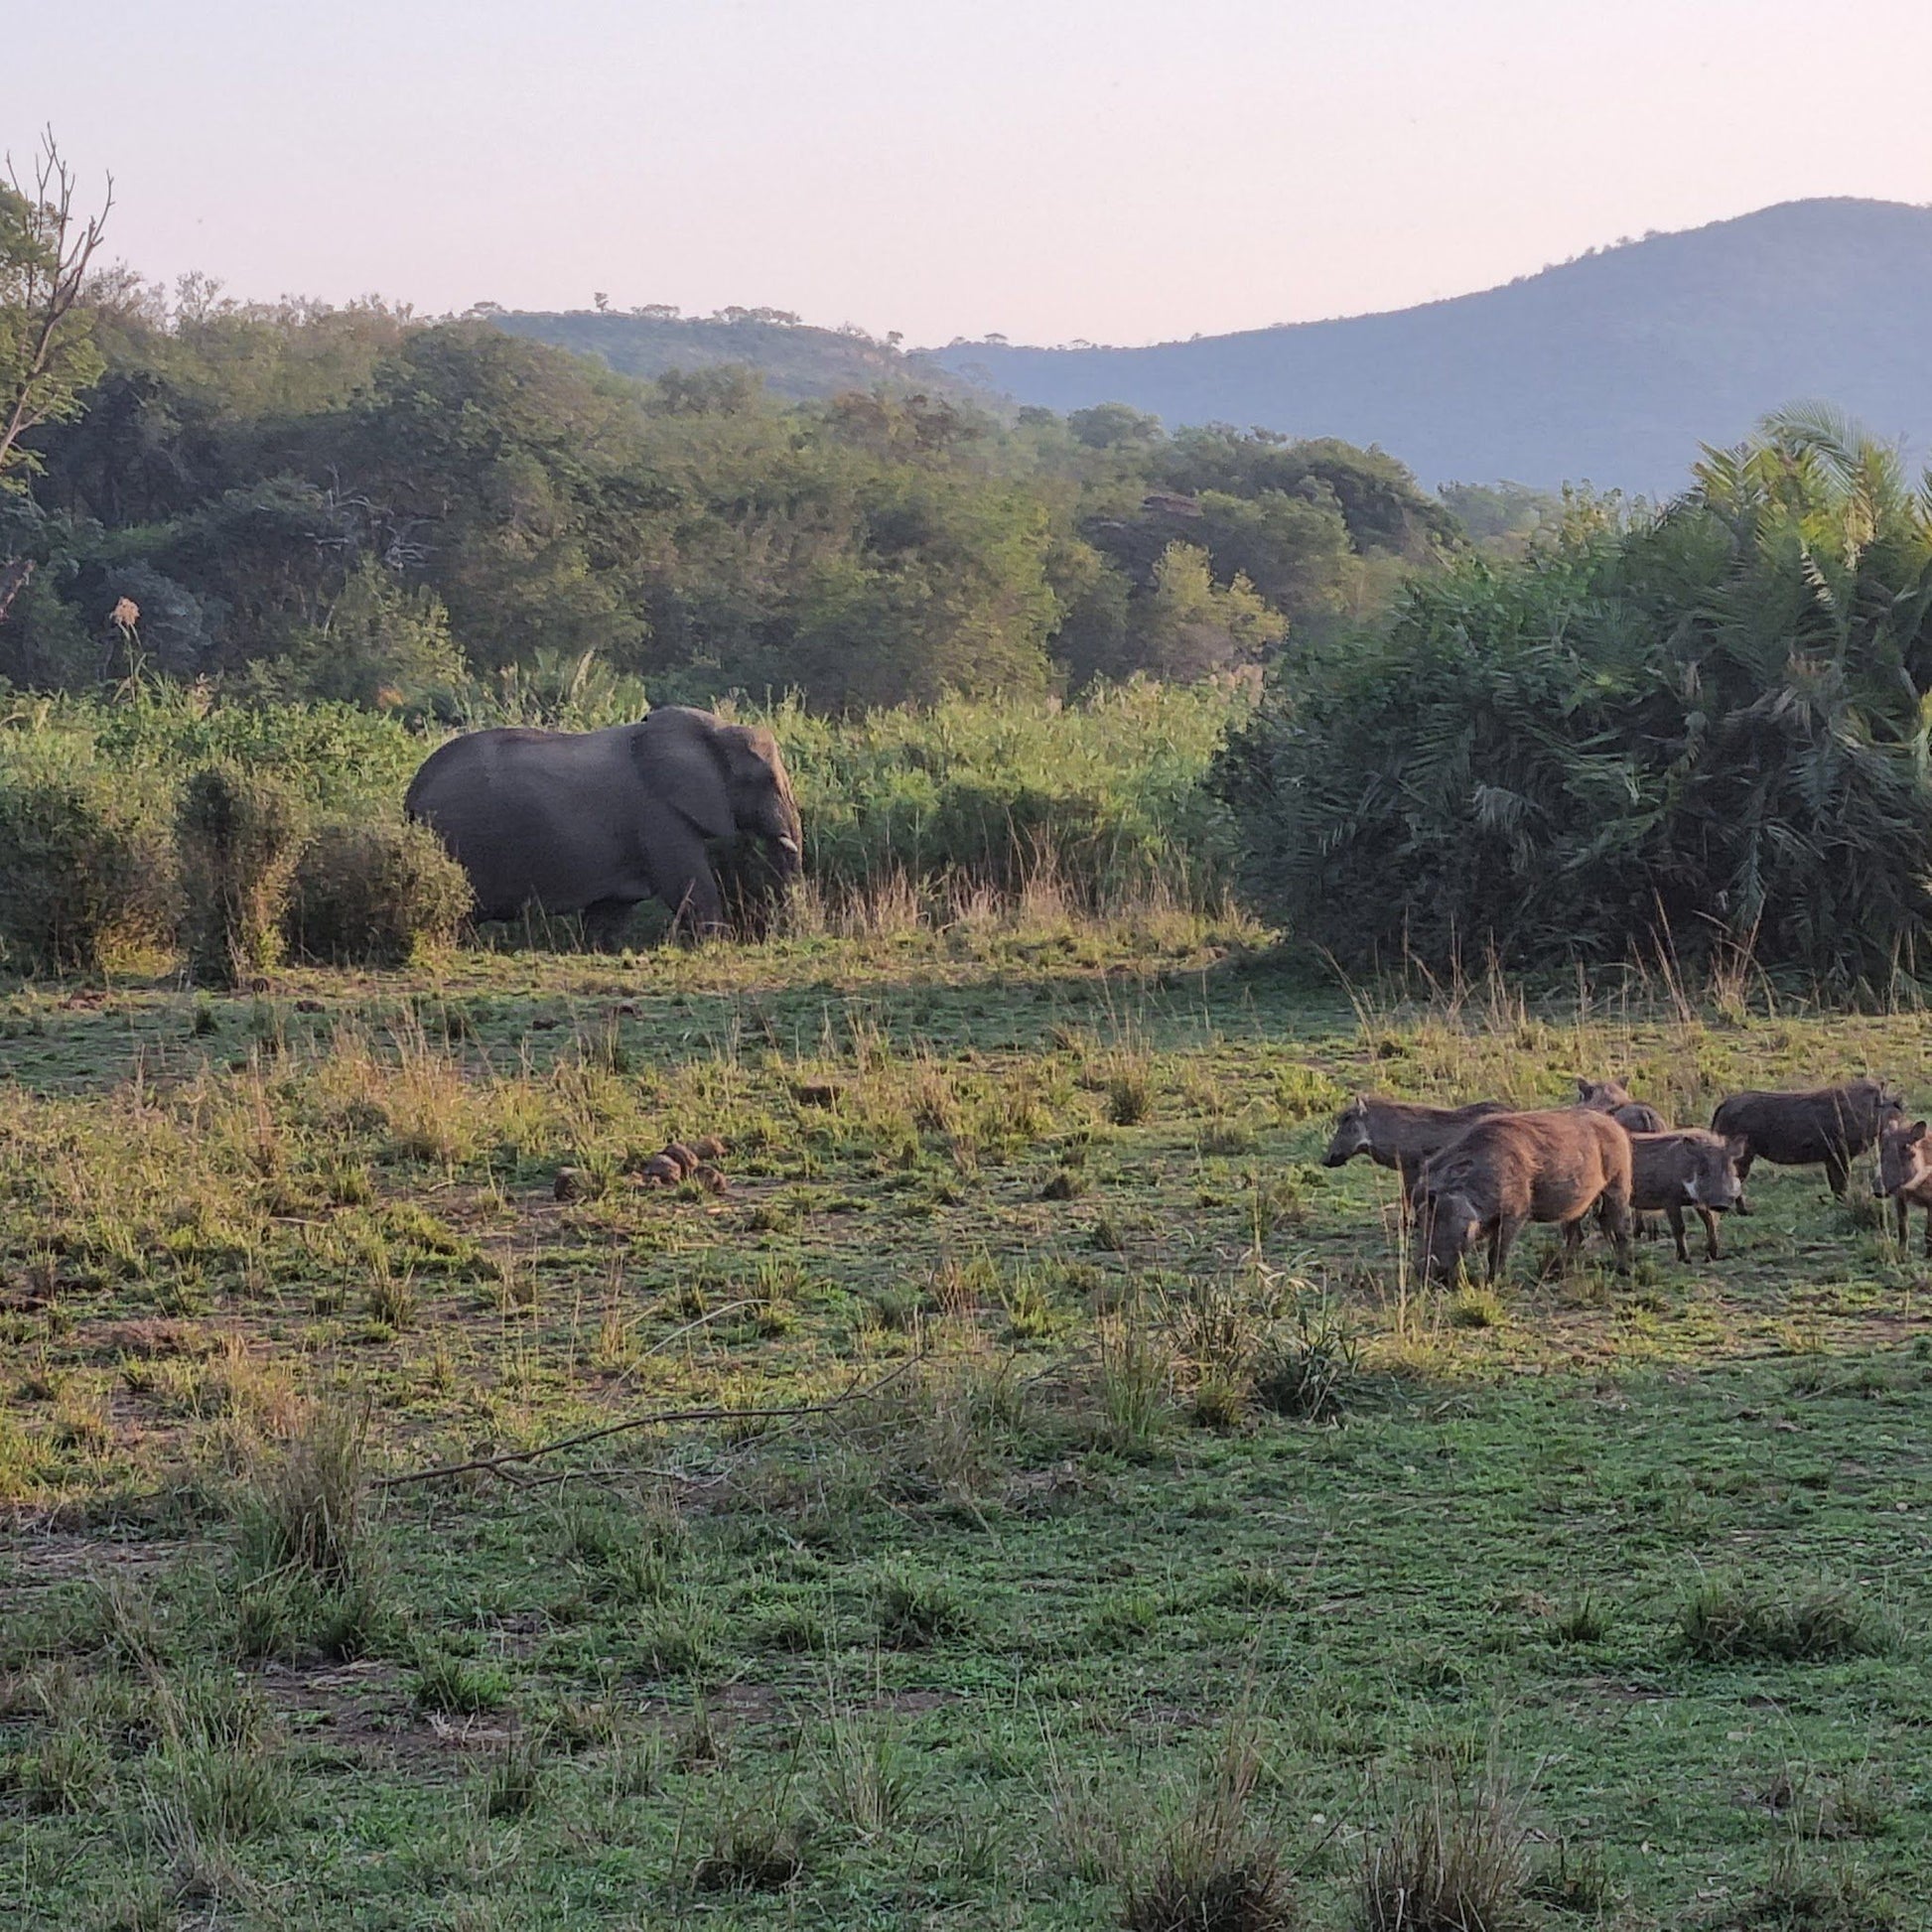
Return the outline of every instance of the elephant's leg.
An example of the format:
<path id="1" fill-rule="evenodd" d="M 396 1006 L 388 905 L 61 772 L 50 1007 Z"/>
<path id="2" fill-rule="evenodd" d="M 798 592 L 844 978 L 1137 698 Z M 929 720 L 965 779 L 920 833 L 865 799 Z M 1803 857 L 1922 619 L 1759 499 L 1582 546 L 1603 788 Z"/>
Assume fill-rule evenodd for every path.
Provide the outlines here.
<path id="1" fill-rule="evenodd" d="M 700 835 L 689 827 L 660 827 L 647 861 L 653 891 L 672 912 L 675 928 L 681 936 L 708 936 L 724 930 L 722 898 Z"/>
<path id="2" fill-rule="evenodd" d="M 634 908 L 632 901 L 607 898 L 593 902 L 584 909 L 583 920 L 587 944 L 595 951 L 608 952 L 619 950 L 621 939 Z"/>

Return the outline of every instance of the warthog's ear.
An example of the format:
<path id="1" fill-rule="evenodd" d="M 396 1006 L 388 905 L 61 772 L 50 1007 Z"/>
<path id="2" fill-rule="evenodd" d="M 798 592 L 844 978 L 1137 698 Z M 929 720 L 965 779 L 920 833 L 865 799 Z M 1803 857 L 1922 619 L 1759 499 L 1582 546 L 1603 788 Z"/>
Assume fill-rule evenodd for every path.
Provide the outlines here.
<path id="1" fill-rule="evenodd" d="M 1592 1082 L 1581 1076 L 1577 1076 L 1575 1082 L 1580 1100 L 1588 1100 L 1592 1089 Z"/>
<path id="2" fill-rule="evenodd" d="M 1737 1135 L 1725 1136 L 1725 1145 L 1726 1156 L 1733 1164 L 1742 1160 L 1749 1151 L 1749 1142 L 1747 1137 Z"/>
<path id="3" fill-rule="evenodd" d="M 1927 1134 L 1928 1124 L 1926 1120 L 1920 1120 L 1913 1123 L 1905 1137 L 1907 1145 L 1915 1145 L 1921 1142 Z"/>

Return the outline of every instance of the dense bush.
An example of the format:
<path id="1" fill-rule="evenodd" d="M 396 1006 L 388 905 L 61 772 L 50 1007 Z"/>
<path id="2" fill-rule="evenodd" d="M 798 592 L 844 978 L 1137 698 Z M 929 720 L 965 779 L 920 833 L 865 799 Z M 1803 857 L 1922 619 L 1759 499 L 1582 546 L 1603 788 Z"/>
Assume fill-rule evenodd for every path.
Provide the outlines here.
<path id="1" fill-rule="evenodd" d="M 0 764 L 0 958 L 8 970 L 97 973 L 117 946 L 156 939 L 168 922 L 168 878 L 164 849 L 112 776 L 84 765 L 59 774 Z"/>
<path id="2" fill-rule="evenodd" d="M 215 764 L 195 772 L 185 784 L 175 822 L 182 886 L 182 946 L 192 976 L 205 984 L 229 985 L 270 970 L 281 957 L 290 891 L 302 837 L 302 814 L 288 787 L 276 777 L 234 764 Z"/>
<path id="3" fill-rule="evenodd" d="M 1728 950 L 1841 987 L 1878 986 L 1915 969 L 1932 860 L 1926 736 L 1932 703 L 1932 522 L 1885 453 L 1829 420 L 1798 415 L 1770 422 L 1754 445 L 1707 459 L 1694 490 L 1662 512 L 1621 522 L 1584 507 L 1517 566 L 1468 562 L 1405 590 L 1390 620 L 1365 636 L 1298 662 L 1218 759 L 1213 785 L 1242 823 L 1242 882 L 1259 904 L 1351 967 L 1476 964 L 1491 948 L 1511 967 L 1635 957 L 1686 962 Z"/>
<path id="4" fill-rule="evenodd" d="M 287 943 L 297 956 L 330 963 L 405 965 L 419 945 L 449 944 L 472 909 L 473 895 L 466 873 L 425 826 L 392 822 L 331 823 L 320 826 L 303 848 L 296 863 L 284 920 Z"/>
<path id="5" fill-rule="evenodd" d="M 923 714 L 893 709 L 834 724 L 788 708 L 771 717 L 797 789 L 805 829 L 809 876 L 831 896 L 874 892 L 894 881 L 982 885 L 1009 896 L 1032 878 L 1051 878 L 1075 903 L 1094 907 L 1156 887 L 1186 902 L 1206 903 L 1225 892 L 1230 854 L 1226 814 L 1201 788 L 1201 778 L 1228 723 L 1245 715 L 1250 700 L 1239 684 L 1179 688 L 1138 682 L 1099 689 L 1079 704 L 976 704 L 954 698 Z"/>

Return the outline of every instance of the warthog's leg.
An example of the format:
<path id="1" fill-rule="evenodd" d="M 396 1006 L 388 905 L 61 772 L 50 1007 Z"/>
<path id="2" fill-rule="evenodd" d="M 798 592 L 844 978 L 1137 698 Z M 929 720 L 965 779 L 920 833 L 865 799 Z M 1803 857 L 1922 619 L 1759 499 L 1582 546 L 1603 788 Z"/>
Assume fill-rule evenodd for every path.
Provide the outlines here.
<path id="1" fill-rule="evenodd" d="M 1828 1184 L 1833 1194 L 1842 1201 L 1845 1197 L 1850 1175 L 1850 1165 L 1848 1157 L 1843 1152 L 1836 1152 L 1827 1155 L 1824 1164 Z"/>
<path id="2" fill-rule="evenodd" d="M 1932 1205 L 1928 1205 L 1926 1212 L 1925 1254 L 1932 1258 Z"/>
<path id="3" fill-rule="evenodd" d="M 1677 1257 L 1680 1262 L 1688 1262 L 1689 1257 L 1687 1247 L 1683 1214 L 1680 1206 L 1674 1202 L 1666 1206 L 1665 1211 L 1674 1239 Z"/>
<path id="4" fill-rule="evenodd" d="M 1499 1217 L 1490 1237 L 1489 1267 L 1488 1278 L 1491 1285 L 1499 1284 L 1510 1250 L 1524 1223 L 1525 1217 L 1504 1214 Z"/>
<path id="5" fill-rule="evenodd" d="M 1629 1227 L 1630 1217 L 1628 1188 L 1626 1184 L 1604 1192 L 1599 1203 L 1599 1221 L 1614 1244 L 1617 1273 L 1628 1276 L 1631 1266 Z"/>
<path id="6" fill-rule="evenodd" d="M 1902 1251 L 1908 1238 L 1909 1206 L 1902 1193 L 1893 1196 L 1896 1222 L 1896 1238 Z M 1927 1234 L 1928 1244 L 1932 1244 L 1932 1208 L 1927 1209 Z"/>
<path id="7" fill-rule="evenodd" d="M 1717 1212 L 1711 1208 L 1700 1206 L 1697 1211 L 1704 1223 L 1707 1236 L 1707 1260 L 1715 1261 L 1722 1258 L 1719 1228 L 1719 1217 Z"/>
<path id="8" fill-rule="evenodd" d="M 1741 1215 L 1749 1214 L 1750 1210 L 1744 1188 L 1755 1158 L 1754 1152 L 1747 1148 L 1736 1164 L 1736 1173 L 1739 1180 L 1740 1190 L 1733 1210 Z"/>

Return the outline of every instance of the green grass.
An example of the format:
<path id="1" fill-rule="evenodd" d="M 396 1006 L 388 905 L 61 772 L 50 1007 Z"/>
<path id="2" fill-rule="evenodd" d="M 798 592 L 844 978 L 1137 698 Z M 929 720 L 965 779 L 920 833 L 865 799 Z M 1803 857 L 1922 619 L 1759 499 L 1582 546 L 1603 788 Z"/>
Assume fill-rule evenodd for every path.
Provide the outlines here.
<path id="1" fill-rule="evenodd" d="M 0 998 L 0 1888 L 11 1924 L 621 1927 L 666 1923 L 1067 1927 L 1173 1920 L 1349 1929 L 1374 1920 L 1396 1879 L 1542 1925 L 1913 1925 L 1932 1911 L 1920 1845 L 1932 1783 L 1923 1446 L 1932 1394 L 1926 1271 L 1805 1173 L 1759 1169 L 1722 1264 L 1680 1266 L 1655 1242 L 1622 1285 L 1595 1248 L 1568 1275 L 1539 1231 L 1487 1299 L 1417 1289 L 1385 1173 L 1319 1167 L 1329 1108 L 1350 1090 L 1559 1100 L 1578 1071 L 1610 1070 L 1687 1122 L 1732 1085 L 1812 1081 L 1870 1064 L 1932 1100 L 1932 1021 L 1473 998 L 1353 1008 L 1247 957 L 1241 931 L 1172 909 L 1097 922 L 1038 908 L 985 923 L 619 958 L 459 952 L 430 974 L 288 972 L 260 995 L 186 997 L 164 982 L 25 985 Z M 635 1185 L 628 1156 L 709 1133 L 725 1142 L 726 1194 Z M 381 1479 L 697 1407 L 732 1414 L 602 1437 L 560 1455 L 386 1489 Z M 595 1172 L 600 1188 L 559 1200 L 559 1167 Z"/>

